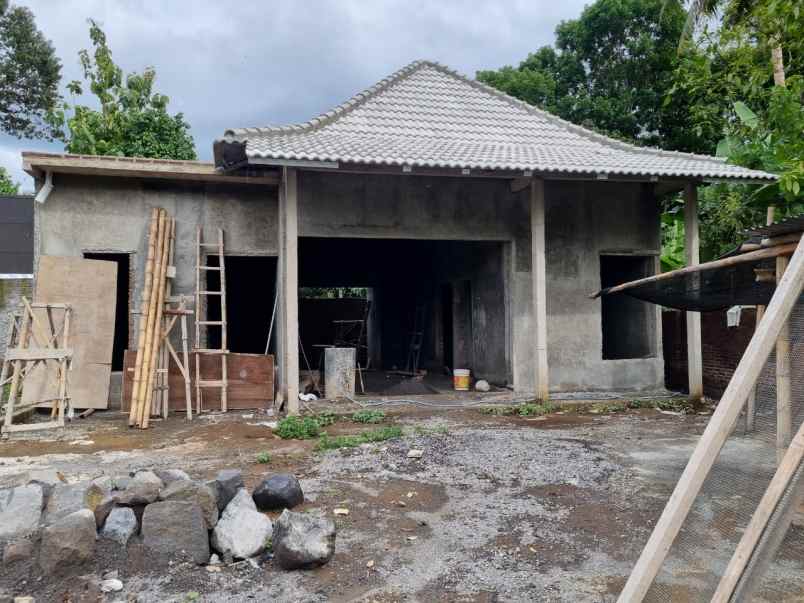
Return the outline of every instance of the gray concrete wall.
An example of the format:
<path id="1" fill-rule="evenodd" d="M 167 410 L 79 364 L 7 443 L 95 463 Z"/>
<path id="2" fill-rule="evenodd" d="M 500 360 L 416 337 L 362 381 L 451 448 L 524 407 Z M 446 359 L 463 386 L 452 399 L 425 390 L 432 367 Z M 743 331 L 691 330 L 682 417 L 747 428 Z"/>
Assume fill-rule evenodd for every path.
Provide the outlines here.
<path id="1" fill-rule="evenodd" d="M 31 300 L 32 279 L 0 279 L 0 359 L 4 356 L 10 328 L 11 328 L 11 313 L 19 311 L 23 295 Z"/>
<path id="2" fill-rule="evenodd" d="M 511 194 L 509 181 L 492 179 L 346 175 L 321 172 L 300 173 L 299 236 L 498 241 L 504 243 L 499 295 L 503 311 L 485 322 L 484 329 L 505 334 L 505 356 L 511 383 L 518 391 L 533 390 L 529 211 L 528 190 Z M 551 390 L 633 389 L 662 386 L 663 376 L 658 318 L 652 326 L 657 352 L 656 358 L 603 361 L 599 301 L 587 297 L 600 286 L 599 255 L 608 252 L 659 253 L 659 210 L 655 201 L 640 184 L 552 182 L 546 183 L 547 219 L 548 344 Z M 120 251 L 132 253 L 136 284 L 131 303 L 138 305 L 141 288 L 150 207 L 162 206 L 177 218 L 176 262 L 178 273 L 174 292 L 193 293 L 195 282 L 195 226 L 202 223 L 209 239 L 217 225 L 225 229 L 227 253 L 277 255 L 277 189 L 243 185 L 184 184 L 130 179 L 59 175 L 47 203 L 37 207 L 37 253 L 80 256 L 85 251 Z"/>
<path id="3" fill-rule="evenodd" d="M 505 301 L 505 316 L 494 316 L 494 328 L 505 334 L 511 384 L 519 391 L 534 390 L 531 346 L 532 303 L 528 190 L 511 194 L 508 181 L 491 179 L 348 175 L 308 171 L 300 176 L 299 236 L 395 238 L 486 241 L 493 240 L 505 242 L 502 287 L 496 294 Z M 655 388 L 663 385 L 663 363 L 660 352 L 660 326 L 657 313 L 649 326 L 657 351 L 655 357 L 629 360 L 602 360 L 600 301 L 588 299 L 590 293 L 600 288 L 600 255 L 606 252 L 656 254 L 660 251 L 659 208 L 649 189 L 642 184 L 598 182 L 551 182 L 546 183 L 547 231 L 548 339 L 551 391 Z"/>
<path id="4" fill-rule="evenodd" d="M 130 301 L 133 310 L 138 309 L 141 296 L 151 207 L 164 207 L 176 220 L 175 264 L 178 272 L 173 287 L 173 294 L 195 294 L 196 227 L 202 225 L 206 241 L 215 241 L 217 226 L 225 230 L 225 253 L 233 255 L 277 255 L 277 193 L 275 187 L 236 184 L 196 183 L 64 175 L 54 176 L 54 188 L 45 204 L 36 204 L 37 249 L 36 258 L 40 255 L 80 256 L 85 252 L 110 251 L 131 253 L 134 287 Z M 129 331 L 130 348 L 136 344 L 137 332 L 132 320 Z M 261 275 L 255 275 L 255 288 L 259 285 Z"/>

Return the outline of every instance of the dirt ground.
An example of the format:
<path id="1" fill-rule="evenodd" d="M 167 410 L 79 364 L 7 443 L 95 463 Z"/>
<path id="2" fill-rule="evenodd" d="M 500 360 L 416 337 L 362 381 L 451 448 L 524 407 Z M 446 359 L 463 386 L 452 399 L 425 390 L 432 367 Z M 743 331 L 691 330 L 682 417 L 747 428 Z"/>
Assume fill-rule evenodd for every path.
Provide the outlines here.
<path id="1" fill-rule="evenodd" d="M 240 468 L 250 490 L 267 474 L 292 471 L 300 478 L 306 497 L 303 510 L 332 516 L 338 527 L 336 555 L 328 565 L 313 571 L 284 572 L 265 559 L 261 564 L 237 563 L 214 572 L 176 560 L 156 558 L 135 541 L 125 554 L 104 545 L 93 564 L 78 573 L 98 575 L 117 568 L 125 591 L 106 596 L 108 601 L 474 601 L 614 601 L 709 417 L 667 415 L 651 409 L 605 414 L 553 414 L 546 417 L 493 416 L 474 409 L 426 409 L 402 406 L 391 411 L 385 423 L 402 426 L 406 435 L 400 439 L 323 453 L 314 451 L 315 441 L 280 440 L 263 423 L 273 418 L 257 413 L 208 414 L 189 423 L 179 417 L 157 422 L 148 431 L 128 430 L 120 413 L 98 413 L 69 427 L 62 439 L 0 442 L 0 487 L 20 483 L 32 471 L 55 467 L 70 481 L 155 468 L 180 468 L 197 478 L 211 478 L 222 468 Z M 44 580 L 33 570 L 0 576 L 0 588 L 41 601 L 80 601 L 81 579 Z M 788 559 L 781 573 L 791 600 L 801 600 L 804 564 Z M 695 578 L 674 586 L 672 601 L 698 601 Z M 356 433 L 368 427 L 341 420 L 326 429 L 329 434 Z M 421 460 L 406 458 L 411 447 L 425 451 Z M 336 506 L 349 509 L 349 516 L 333 516 Z M 268 465 L 256 462 L 263 451 L 271 456 Z"/>

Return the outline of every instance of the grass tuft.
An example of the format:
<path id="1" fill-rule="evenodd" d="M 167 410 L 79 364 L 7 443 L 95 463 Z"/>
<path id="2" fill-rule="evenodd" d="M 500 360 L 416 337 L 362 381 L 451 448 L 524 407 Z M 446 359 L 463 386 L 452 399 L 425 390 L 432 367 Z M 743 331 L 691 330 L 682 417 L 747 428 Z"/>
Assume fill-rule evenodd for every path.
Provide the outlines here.
<path id="1" fill-rule="evenodd" d="M 380 410 L 374 410 L 366 409 L 355 412 L 350 419 L 354 422 L 369 424 L 379 423 L 383 421 L 386 416 L 384 411 Z"/>
<path id="2" fill-rule="evenodd" d="M 256 458 L 256 462 L 260 464 L 268 464 L 271 462 L 271 458 L 269 453 L 265 451 L 259 453 Z"/>

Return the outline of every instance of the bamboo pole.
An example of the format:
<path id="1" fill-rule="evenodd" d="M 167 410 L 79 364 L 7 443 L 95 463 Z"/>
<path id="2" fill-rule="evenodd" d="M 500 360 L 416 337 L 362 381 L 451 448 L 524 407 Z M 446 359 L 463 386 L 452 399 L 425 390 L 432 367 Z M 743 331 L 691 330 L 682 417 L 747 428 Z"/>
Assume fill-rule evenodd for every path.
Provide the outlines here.
<path id="1" fill-rule="evenodd" d="M 164 334 L 160 333 L 162 345 L 162 367 L 164 371 L 162 380 L 161 401 L 161 407 L 160 411 L 163 418 L 167 419 L 169 412 L 169 371 L 170 361 L 167 344 L 167 339 L 169 336 L 169 329 L 165 328 Z M 175 219 L 171 219 L 168 242 L 168 256 L 166 270 L 173 265 L 174 261 L 175 226 Z M 162 305 L 163 312 L 172 292 L 173 278 L 167 278 L 165 285 L 164 298 Z M 173 323 L 177 319 L 174 316 Z"/>
<path id="2" fill-rule="evenodd" d="M 134 426 L 137 416 L 137 402 L 142 384 L 142 367 L 148 319 L 147 313 L 150 295 L 152 280 L 153 263 L 155 251 L 159 212 L 158 208 L 153 208 L 151 214 L 151 222 L 149 230 L 148 247 L 142 294 L 141 295 L 139 324 L 138 341 L 133 383 L 129 413 L 129 426 Z"/>
<path id="3" fill-rule="evenodd" d="M 150 413 L 146 411 L 150 406 L 151 397 L 153 396 L 153 385 L 155 373 L 155 363 L 162 339 L 160 335 L 165 295 L 165 284 L 167 268 L 169 235 L 173 220 L 165 213 L 165 235 L 162 242 L 162 254 L 159 259 L 156 286 L 156 313 L 154 326 L 155 334 L 152 349 L 152 365 L 148 381 L 148 386 L 146 390 L 149 396 L 145 405 L 146 412 L 143 414 L 141 427 L 144 429 L 149 427 Z"/>
<path id="4" fill-rule="evenodd" d="M 143 427 L 143 416 L 149 413 L 147 406 L 150 401 L 149 391 L 152 387 L 152 372 L 153 360 L 152 353 L 156 314 L 156 304 L 158 285 L 159 263 L 164 245 L 165 214 L 164 210 L 160 209 L 153 269 L 150 296 L 148 303 L 148 320 L 146 325 L 145 344 L 143 350 L 143 361 L 141 379 L 141 385 L 138 398 L 135 423 L 138 427 Z"/>

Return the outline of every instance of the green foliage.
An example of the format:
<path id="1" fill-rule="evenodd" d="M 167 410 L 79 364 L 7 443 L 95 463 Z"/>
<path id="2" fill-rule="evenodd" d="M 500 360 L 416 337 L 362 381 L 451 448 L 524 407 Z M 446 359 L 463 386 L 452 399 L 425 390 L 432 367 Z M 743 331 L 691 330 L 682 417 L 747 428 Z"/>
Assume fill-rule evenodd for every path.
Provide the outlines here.
<path id="1" fill-rule="evenodd" d="M 256 462 L 260 464 L 268 464 L 271 462 L 271 458 L 270 454 L 266 451 L 262 451 L 264 452 L 259 453 L 256 458 Z"/>
<path id="2" fill-rule="evenodd" d="M 662 243 L 661 266 L 662 271 L 669 271 L 684 267 L 686 264 L 685 245 L 685 233 L 684 218 L 680 206 L 676 205 L 661 215 L 661 229 Z"/>
<path id="3" fill-rule="evenodd" d="M 691 125 L 688 103 L 680 97 L 669 103 L 664 100 L 673 83 L 673 77 L 679 61 L 677 48 L 686 18 L 678 0 L 598 0 L 585 8 L 579 19 L 562 22 L 557 28 L 555 47 L 542 47 L 515 67 L 507 66 L 497 70 L 477 72 L 477 79 L 531 104 L 536 105 L 570 121 L 618 138 L 680 150 L 704 151 L 712 150 L 721 133 L 694 129 Z"/>
<path id="4" fill-rule="evenodd" d="M 275 432 L 281 439 L 312 439 L 320 435 L 322 428 L 334 424 L 338 418 L 333 412 L 322 412 L 316 415 L 306 416 L 302 417 L 298 416 L 288 416 L 278 422 Z"/>
<path id="5" fill-rule="evenodd" d="M 168 97 L 153 91 L 156 73 L 152 66 L 139 73 L 123 74 L 122 69 L 115 64 L 104 33 L 95 21 L 90 20 L 90 36 L 94 49 L 92 56 L 86 49 L 79 52 L 79 59 L 89 91 L 98 99 L 100 110 L 86 106 L 63 103 L 50 115 L 51 122 L 66 140 L 66 150 L 71 153 L 176 159 L 196 159 L 194 143 L 189 131 L 190 127 L 181 113 L 172 116 L 167 113 Z M 67 90 L 76 95 L 82 94 L 84 87 L 79 81 L 71 81 Z"/>
<path id="6" fill-rule="evenodd" d="M 51 44 L 36 27 L 32 12 L 27 8 L 9 5 L 8 0 L 0 0 L 0 131 L 21 138 L 40 138 L 53 139 L 55 132 L 47 117 L 59 100 L 58 86 L 61 78 L 61 65 Z"/>
<path id="7" fill-rule="evenodd" d="M 351 418 L 353 422 L 364 423 L 379 423 L 383 421 L 386 416 L 384 411 L 380 410 L 364 409 L 365 410 L 358 411 L 353 414 Z"/>
<path id="8" fill-rule="evenodd" d="M 345 448 L 357 447 L 363 444 L 378 442 L 401 437 L 403 433 L 401 428 L 393 426 L 388 426 L 381 428 L 372 430 L 353 435 L 329 436 L 325 434 L 320 437 L 316 447 L 317 450 L 321 451 Z"/>
<path id="9" fill-rule="evenodd" d="M 515 415 L 522 416 L 541 416 L 558 411 L 561 407 L 558 405 L 548 402 L 542 403 L 526 403 L 518 405 L 495 406 L 483 407 L 479 409 L 481 413 L 489 415 L 502 416 L 511 416 Z"/>
<path id="10" fill-rule="evenodd" d="M 15 195 L 19 193 L 19 184 L 11 180 L 11 178 L 5 168 L 0 167 L 0 195 Z"/>

